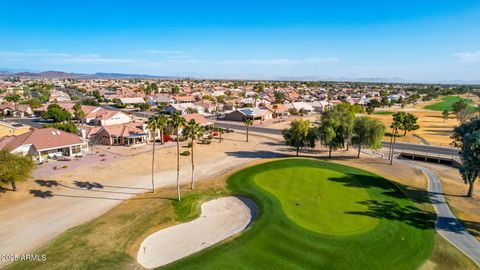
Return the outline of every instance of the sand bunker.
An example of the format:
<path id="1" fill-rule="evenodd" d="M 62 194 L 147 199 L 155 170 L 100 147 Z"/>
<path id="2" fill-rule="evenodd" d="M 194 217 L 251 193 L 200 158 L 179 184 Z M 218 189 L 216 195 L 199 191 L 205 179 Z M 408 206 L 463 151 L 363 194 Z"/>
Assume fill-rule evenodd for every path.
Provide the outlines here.
<path id="1" fill-rule="evenodd" d="M 138 262 L 144 267 L 149 268 L 153 268 L 165 265 L 192 254 L 217 243 L 244 230 L 251 222 L 255 218 L 256 212 L 256 205 L 252 200 L 242 197 L 224 197 L 218 199 L 212 200 L 205 203 L 201 206 L 202 213 L 200 217 L 192 221 L 163 229 L 149 236 L 142 242 L 137 258 Z"/>

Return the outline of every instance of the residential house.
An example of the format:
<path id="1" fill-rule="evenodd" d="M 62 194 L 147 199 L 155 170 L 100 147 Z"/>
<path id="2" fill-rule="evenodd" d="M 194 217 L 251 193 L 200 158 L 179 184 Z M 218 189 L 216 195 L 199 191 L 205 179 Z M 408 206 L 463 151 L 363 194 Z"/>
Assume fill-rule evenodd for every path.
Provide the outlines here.
<path id="1" fill-rule="evenodd" d="M 319 112 L 320 113 L 324 111 L 329 109 L 329 108 L 333 107 L 333 104 L 326 100 L 323 100 L 319 101 L 315 101 L 311 103 L 312 107 L 313 107 L 315 112 Z"/>
<path id="2" fill-rule="evenodd" d="M 169 114 L 174 114 L 172 113 L 177 112 L 181 115 L 183 115 L 188 114 L 192 112 L 196 112 L 202 114 L 204 114 L 204 108 L 200 106 L 196 106 L 195 104 L 191 103 L 174 103 L 176 104 L 171 104 L 166 107 L 165 107 L 164 111 Z"/>
<path id="3" fill-rule="evenodd" d="M 68 93 L 62 91 L 56 90 L 55 90 L 50 93 L 49 103 L 50 102 L 70 102 L 71 100 L 71 99 Z"/>
<path id="4" fill-rule="evenodd" d="M 49 158 L 66 157 L 75 157 L 84 155 L 88 150 L 88 141 L 77 135 L 66 132 L 53 128 L 45 128 L 43 129 L 36 129 L 15 137 L 6 137 L 9 138 L 8 143 L 3 143 L 2 149 L 4 149 L 12 153 L 26 155 L 31 155 L 36 162 L 42 162 Z"/>
<path id="5" fill-rule="evenodd" d="M 102 126 L 97 132 L 91 135 L 91 139 L 92 143 L 99 144 L 110 145 L 135 146 L 147 144 L 151 140 L 151 136 L 150 132 L 146 128 L 146 124 L 139 122 L 133 122 L 128 124 L 112 125 Z M 156 135 L 155 133 L 155 138 L 159 138 L 158 130 Z"/>
<path id="6" fill-rule="evenodd" d="M 196 98 L 194 96 L 190 96 L 191 95 L 187 96 L 177 96 L 173 97 L 174 102 L 177 103 L 192 103 L 196 101 Z"/>
<path id="7" fill-rule="evenodd" d="M 291 103 L 286 104 L 286 105 L 289 110 L 292 109 L 296 110 L 298 112 L 302 112 L 307 114 L 315 111 L 314 107 L 310 104 L 305 102 L 293 102 Z"/>
<path id="8" fill-rule="evenodd" d="M 82 122 L 93 125 L 97 125 L 106 126 L 124 124 L 132 122 L 132 117 L 121 111 L 109 110 L 99 107 L 94 107 L 96 108 L 90 111 L 85 111 L 86 115 Z"/>
<path id="9" fill-rule="evenodd" d="M 283 104 L 276 104 L 270 105 L 272 104 L 267 104 L 263 106 L 272 112 L 272 117 L 275 118 L 283 118 L 289 116 L 288 107 Z"/>
<path id="10" fill-rule="evenodd" d="M 0 111 L 3 116 L 8 117 L 14 117 L 21 118 L 27 116 L 33 115 L 33 111 L 29 105 L 25 104 L 16 104 L 12 102 L 8 103 L 0 104 Z"/>
<path id="11" fill-rule="evenodd" d="M 141 97 L 126 97 L 124 98 L 119 98 L 119 103 L 127 107 L 133 107 L 134 105 L 146 103 L 144 99 Z"/>
<path id="12" fill-rule="evenodd" d="M 2 120 L 0 120 L 0 137 L 7 136 L 16 136 L 29 132 L 31 129 L 31 127 L 20 123 L 13 122 Z"/>
<path id="13" fill-rule="evenodd" d="M 258 120 L 262 121 L 272 119 L 272 113 L 271 111 L 266 109 L 252 108 L 241 108 L 243 109 L 238 109 L 232 112 L 225 115 L 225 120 L 238 121 L 244 121 L 247 119 Z"/>

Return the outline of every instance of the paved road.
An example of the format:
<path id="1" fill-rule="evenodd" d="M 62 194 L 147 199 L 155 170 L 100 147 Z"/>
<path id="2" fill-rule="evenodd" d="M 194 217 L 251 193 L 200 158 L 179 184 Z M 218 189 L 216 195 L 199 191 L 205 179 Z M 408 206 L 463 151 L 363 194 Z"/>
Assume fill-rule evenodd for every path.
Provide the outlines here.
<path id="1" fill-rule="evenodd" d="M 480 267 L 480 242 L 467 231 L 459 220 L 455 216 L 450 209 L 443 194 L 443 191 L 441 181 L 437 175 L 430 170 L 422 166 L 417 165 L 407 161 L 408 164 L 421 170 L 428 178 L 428 196 L 437 214 L 436 227 L 437 232 L 472 259 Z"/>
<path id="2" fill-rule="evenodd" d="M 46 121 L 40 118 L 35 118 L 31 117 L 33 118 L 6 118 L 5 120 L 23 124 L 39 129 L 43 127 L 43 124 L 53 123 L 50 121 Z"/>
<path id="3" fill-rule="evenodd" d="M 404 143 L 396 142 L 395 146 L 397 150 L 403 150 L 419 152 L 428 153 L 439 155 L 456 156 L 458 155 L 459 149 L 446 147 L 427 145 L 418 144 Z M 254 132 L 277 135 L 281 135 L 281 130 L 266 127 L 254 126 L 250 126 L 248 130 Z M 229 128 L 235 130 L 239 130 L 243 131 L 247 128 L 241 124 L 228 122 L 224 121 L 215 121 L 215 125 L 219 127 L 225 128 Z M 387 141 L 383 141 L 383 147 L 388 148 L 391 143 Z"/>
<path id="4" fill-rule="evenodd" d="M 419 144 L 405 143 L 398 142 L 396 143 L 395 144 L 395 149 L 398 150 L 404 150 L 417 152 L 430 153 L 439 155 L 456 156 L 459 154 L 459 149 L 455 148 L 436 146 Z M 383 145 L 385 148 L 389 148 L 390 144 L 390 142 L 386 141 L 382 141 Z"/>

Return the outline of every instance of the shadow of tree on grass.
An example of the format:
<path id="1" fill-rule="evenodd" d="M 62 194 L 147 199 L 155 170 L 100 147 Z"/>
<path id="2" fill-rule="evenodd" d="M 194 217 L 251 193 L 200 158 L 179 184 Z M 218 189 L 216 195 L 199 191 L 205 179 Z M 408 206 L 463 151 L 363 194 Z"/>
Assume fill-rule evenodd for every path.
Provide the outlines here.
<path id="1" fill-rule="evenodd" d="M 399 221 L 414 227 L 421 229 L 427 230 L 435 228 L 435 223 L 436 215 L 433 213 L 427 211 L 421 210 L 416 207 L 409 205 L 403 206 L 396 202 L 392 201 L 367 200 L 358 203 L 368 207 L 368 210 L 364 211 L 350 211 L 345 213 L 349 214 L 360 215 L 378 218 L 384 218 L 390 220 Z"/>

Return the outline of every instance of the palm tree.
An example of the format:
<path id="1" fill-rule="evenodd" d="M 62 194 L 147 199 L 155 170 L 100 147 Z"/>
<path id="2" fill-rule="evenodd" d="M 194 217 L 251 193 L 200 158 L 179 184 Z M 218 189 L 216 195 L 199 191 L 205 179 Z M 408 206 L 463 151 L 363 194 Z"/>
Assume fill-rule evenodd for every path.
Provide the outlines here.
<path id="1" fill-rule="evenodd" d="M 193 119 L 187 123 L 187 124 L 183 130 L 183 136 L 184 136 L 191 139 L 191 166 L 192 170 L 191 181 L 191 189 L 194 189 L 194 182 L 195 184 L 194 177 L 194 148 L 195 140 L 199 138 L 199 137 L 203 135 L 204 131 L 203 127 Z"/>
<path id="2" fill-rule="evenodd" d="M 448 119 L 450 111 L 449 113 L 449 110 L 444 110 L 442 113 L 443 118 L 443 122 L 444 122 Z"/>
<path id="3" fill-rule="evenodd" d="M 273 110 L 273 117 L 276 118 L 277 118 L 277 113 L 276 113 L 278 108 L 278 104 L 275 104 L 272 106 Z"/>
<path id="4" fill-rule="evenodd" d="M 219 134 L 219 143 L 223 142 L 222 141 L 222 136 L 224 133 L 224 129 L 222 128 L 217 128 L 216 130 Z"/>
<path id="5" fill-rule="evenodd" d="M 250 127 L 253 123 L 253 120 L 249 118 L 245 119 L 244 123 L 246 127 L 246 142 L 250 141 L 249 140 L 249 125 Z"/>
<path id="6" fill-rule="evenodd" d="M 155 157 L 155 145 L 156 147 L 155 139 L 156 133 L 159 128 L 160 130 L 161 124 L 159 120 L 159 116 L 155 115 L 153 115 L 149 117 L 147 124 L 147 128 L 150 132 L 152 135 L 153 141 L 152 146 L 153 144 L 152 159 L 152 170 L 151 175 L 152 173 L 152 180 L 151 178 L 152 184 L 152 192 L 155 193 L 154 175 Z"/>
<path id="7" fill-rule="evenodd" d="M 393 161 L 395 146 L 397 134 L 399 129 L 401 129 L 401 123 L 395 120 L 394 121 L 391 126 L 391 127 L 393 131 L 392 133 L 393 133 L 390 144 L 390 152 L 389 156 L 390 160 L 390 165 L 394 164 L 393 163 Z"/>
<path id="8" fill-rule="evenodd" d="M 178 112 L 174 112 L 171 118 L 170 117 L 169 125 L 175 130 L 177 138 L 176 137 L 177 151 L 177 197 L 179 202 L 181 200 L 180 195 L 179 172 L 179 168 L 180 164 L 179 165 L 180 154 L 180 150 L 179 141 L 180 137 L 179 130 L 181 127 L 185 126 L 186 121 Z"/>
<path id="9" fill-rule="evenodd" d="M 81 122 L 83 118 L 85 118 L 86 115 L 82 108 L 80 104 L 75 104 L 73 107 L 74 112 L 75 116 L 80 124 L 80 122 Z"/>
<path id="10" fill-rule="evenodd" d="M 259 97 L 259 94 L 257 93 L 256 92 L 253 96 L 254 102 L 254 106 L 256 109 L 257 105 L 257 101 Z"/>
<path id="11" fill-rule="evenodd" d="M 166 129 L 168 122 L 168 118 L 163 114 L 161 114 L 157 116 L 158 118 L 157 120 L 159 124 L 159 126 L 158 128 L 160 132 L 160 136 L 161 144 L 164 144 L 164 135 L 165 127 Z"/>

